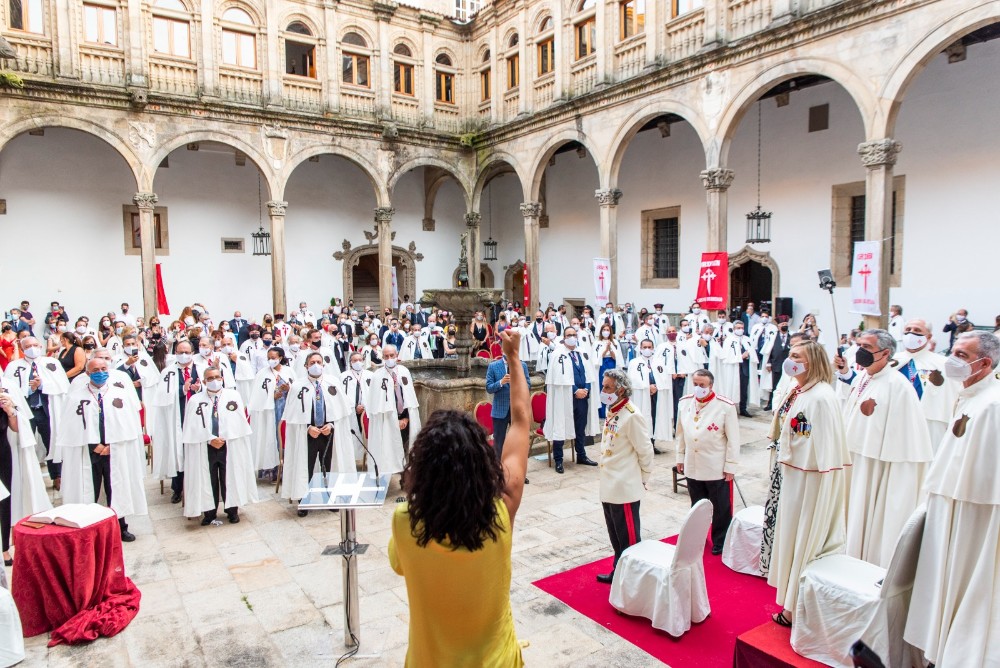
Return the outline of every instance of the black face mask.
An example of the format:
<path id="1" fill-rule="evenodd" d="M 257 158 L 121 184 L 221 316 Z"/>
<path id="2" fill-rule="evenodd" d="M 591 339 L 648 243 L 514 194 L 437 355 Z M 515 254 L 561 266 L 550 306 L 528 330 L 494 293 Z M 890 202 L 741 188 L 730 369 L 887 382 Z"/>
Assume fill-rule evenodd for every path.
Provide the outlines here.
<path id="1" fill-rule="evenodd" d="M 317 349 L 321 347 L 321 340 L 319 341 L 311 341 L 310 344 L 314 349 Z"/>
<path id="2" fill-rule="evenodd" d="M 273 343 L 273 341 L 268 339 L 264 339 L 263 341 L 264 345 L 269 346 Z"/>
<path id="3" fill-rule="evenodd" d="M 543 320 L 544 319 L 540 317 L 536 317 L 535 320 L 536 323 L 541 323 Z"/>
<path id="4" fill-rule="evenodd" d="M 256 332 L 254 332 L 250 334 L 250 338 L 252 339 L 256 339 L 259 338 L 259 334 Z"/>
<path id="5" fill-rule="evenodd" d="M 856 353 L 855 358 L 856 363 L 863 368 L 869 368 L 875 361 L 875 354 L 863 348 L 859 348 Z"/>

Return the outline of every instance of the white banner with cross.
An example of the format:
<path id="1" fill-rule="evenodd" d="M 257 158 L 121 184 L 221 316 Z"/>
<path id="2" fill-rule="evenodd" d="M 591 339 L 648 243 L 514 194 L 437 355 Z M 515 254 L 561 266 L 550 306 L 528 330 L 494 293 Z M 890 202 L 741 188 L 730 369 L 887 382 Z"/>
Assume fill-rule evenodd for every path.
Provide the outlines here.
<path id="1" fill-rule="evenodd" d="M 601 306 L 605 305 L 610 300 L 609 297 L 611 284 L 610 263 L 609 259 L 605 258 L 594 258 L 594 281 L 596 301 L 595 303 Z"/>
<path id="2" fill-rule="evenodd" d="M 851 286 L 851 313 L 876 316 L 881 316 L 879 299 L 880 263 L 881 241 L 862 241 L 854 243 L 853 260 L 853 268 Z"/>

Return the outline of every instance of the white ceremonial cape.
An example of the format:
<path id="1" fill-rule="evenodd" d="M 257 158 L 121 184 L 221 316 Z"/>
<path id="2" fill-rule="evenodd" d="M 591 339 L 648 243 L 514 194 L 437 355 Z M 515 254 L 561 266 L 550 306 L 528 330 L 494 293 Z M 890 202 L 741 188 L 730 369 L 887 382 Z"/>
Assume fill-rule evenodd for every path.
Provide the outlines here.
<path id="1" fill-rule="evenodd" d="M 63 402 L 69 389 L 69 380 L 59 360 L 53 357 L 41 356 L 34 361 L 41 381 L 40 389 L 48 398 L 50 430 L 50 449 L 48 458 L 55 462 L 61 462 L 62 458 L 58 445 L 56 446 L 59 423 L 62 413 Z M 4 373 L 5 378 L 13 382 L 25 398 L 31 393 L 29 379 L 31 371 L 31 361 L 23 358 L 9 363 Z"/>
<path id="2" fill-rule="evenodd" d="M 551 348 L 548 346 L 543 344 L 539 347 L 535 370 L 539 372 L 546 372 L 549 366 L 549 361 L 556 348 Z M 556 347 L 560 346 L 557 342 Z"/>
<path id="3" fill-rule="evenodd" d="M 847 492 L 846 471 L 851 466 L 851 457 L 847 447 L 839 402 L 830 383 L 820 382 L 796 397 L 778 432 L 777 424 L 772 424 L 772 434 L 777 431 L 782 479 L 767 583 L 777 589 L 776 603 L 791 611 L 795 611 L 801 573 L 808 564 L 818 558 L 844 552 L 845 538 L 845 517 Z M 787 394 L 778 398 L 783 405 Z"/>
<path id="4" fill-rule="evenodd" d="M 715 379 L 715 392 L 730 399 L 738 406 L 740 402 L 740 365 L 742 358 L 741 342 L 733 335 L 726 335 L 719 345 L 720 354 L 717 365 L 718 372 Z"/>
<path id="5" fill-rule="evenodd" d="M 417 345 L 419 345 L 421 353 L 421 359 L 427 360 L 434 358 L 426 338 L 422 336 L 418 339 L 412 336 L 406 336 L 399 351 L 399 361 L 409 361 L 415 359 Z"/>
<path id="6" fill-rule="evenodd" d="M 108 368 L 109 378 L 107 383 L 123 390 L 127 397 L 128 406 L 138 412 L 141 408 L 141 403 L 133 381 L 127 373 L 116 368 Z M 73 378 L 70 384 L 70 394 L 81 388 L 85 388 L 89 383 L 89 375 L 82 373 Z"/>
<path id="7" fill-rule="evenodd" d="M 116 335 L 113 335 L 108 338 L 104 346 L 111 354 L 113 359 L 114 359 L 122 355 L 123 351 L 123 343 L 120 337 Z"/>
<path id="8" fill-rule="evenodd" d="M 521 328 L 519 327 L 515 328 L 521 335 L 519 355 L 522 360 L 529 361 L 536 361 L 541 343 L 532 335 L 532 329 L 528 327 Z"/>
<path id="9" fill-rule="evenodd" d="M 922 386 L 922 395 L 920 399 L 920 405 L 926 419 L 932 446 L 936 450 L 944 437 L 951 420 L 952 412 L 963 384 L 944 376 L 945 356 L 937 354 L 926 347 L 913 353 L 903 350 L 897 353 L 894 358 L 900 364 L 897 368 L 903 376 L 907 378 L 908 364 L 912 359 Z"/>
<path id="10" fill-rule="evenodd" d="M 245 403 L 249 403 L 251 388 L 255 375 L 254 368 L 249 355 L 237 352 L 236 365 L 234 374 L 237 388 L 241 396 Z M 232 361 L 230 357 L 229 362 L 230 369 L 232 366 Z"/>
<path id="11" fill-rule="evenodd" d="M 606 346 L 614 353 L 615 368 L 620 369 L 624 368 L 626 363 L 624 354 L 618 341 L 614 339 L 609 340 L 604 340 L 596 341 L 593 347 L 593 361 L 595 368 L 599 370 L 603 363 Z M 598 383 L 604 380 L 598 377 Z"/>
<path id="12" fill-rule="evenodd" d="M 111 447 L 110 455 L 112 496 L 110 506 L 119 516 L 148 514 L 144 486 L 145 454 L 138 402 L 131 380 L 124 384 L 112 377 L 105 383 L 102 394 L 105 418 L 105 443 Z M 57 442 L 63 453 L 62 482 L 62 503 L 95 503 L 100 490 L 94 490 L 89 445 L 100 443 L 99 410 L 96 391 L 87 383 L 75 384 L 66 398 Z M 116 372 L 126 378 L 124 372 Z"/>
<path id="13" fill-rule="evenodd" d="M 927 515 L 904 636 L 906 641 L 924 650 L 927 659 L 940 667 L 998 666 L 997 640 L 1000 636 L 1000 584 L 1000 460 L 996 437 L 1000 429 L 1000 385 L 990 375 L 960 392 L 952 418 L 926 477 L 924 490 L 927 495 Z"/>
<path id="14" fill-rule="evenodd" d="M 693 367 L 687 376 L 685 386 L 685 395 L 693 393 L 693 378 L 691 374 L 698 369 L 704 369 L 707 362 L 708 369 L 716 379 L 716 385 L 724 374 L 721 368 L 726 357 L 719 343 L 715 340 L 708 341 L 705 347 L 697 345 L 701 336 L 694 336 L 684 343 L 684 349 L 681 353 L 682 358 L 687 357 Z M 721 390 L 717 393 L 727 396 Z M 738 388 L 738 368 L 737 371 L 737 390 Z M 709 351 L 706 356 L 706 347 Z"/>
<path id="15" fill-rule="evenodd" d="M 655 326 L 651 327 L 644 324 L 635 331 L 633 335 L 637 349 L 643 340 L 649 340 L 653 342 L 654 348 L 660 344 L 662 340 L 658 330 Z"/>
<path id="16" fill-rule="evenodd" d="M 682 318 L 683 320 L 687 320 L 691 325 L 696 336 L 704 325 L 711 324 L 709 317 L 705 311 L 701 310 L 699 314 L 689 313 Z"/>
<path id="17" fill-rule="evenodd" d="M 248 404 L 252 433 L 250 438 L 252 468 L 256 471 L 274 469 L 279 463 L 274 393 L 280 383 L 291 385 L 295 380 L 293 372 L 287 366 L 273 370 L 269 368 L 260 371 L 251 385 L 250 400 Z"/>
<path id="18" fill-rule="evenodd" d="M 308 457 L 308 429 L 312 423 L 315 395 L 315 380 L 297 379 L 291 386 L 288 393 L 282 418 L 286 424 L 285 449 L 282 476 L 281 497 L 300 501 L 308 492 L 309 480 Z M 325 422 L 333 425 L 330 445 L 333 449 L 331 464 L 332 472 L 345 473 L 356 472 L 349 418 L 354 415 L 339 382 L 330 382 L 325 375 L 320 381 L 325 412 Z M 320 469 L 317 463 L 316 473 Z"/>
<path id="19" fill-rule="evenodd" d="M 593 333 L 589 330 L 581 327 L 577 332 L 578 346 L 579 348 L 588 350 L 593 348 L 596 342 L 596 339 Z"/>
<path id="20" fill-rule="evenodd" d="M 546 374 L 546 418 L 543 430 L 544 437 L 550 441 L 563 441 L 569 438 L 575 438 L 573 416 L 574 372 L 569 349 L 560 343 L 551 354 Z M 600 382 L 596 377 L 596 370 L 593 363 L 593 353 L 577 350 L 580 356 L 586 380 L 589 385 L 588 403 L 589 413 L 587 422 L 586 435 L 595 436 L 601 433 L 600 419 L 598 412 L 600 391 Z"/>
<path id="21" fill-rule="evenodd" d="M 251 429 L 241 397 L 235 389 L 225 388 L 218 393 L 219 438 L 226 440 L 226 498 L 221 500 L 225 509 L 258 502 L 256 478 L 251 459 L 250 441 Z M 184 453 L 184 516 L 196 517 L 214 507 L 208 463 L 208 441 L 216 437 L 212 435 L 213 395 L 205 389 L 189 398 L 186 408 L 183 433 Z"/>
<path id="22" fill-rule="evenodd" d="M 884 568 L 888 566 L 900 533 L 907 520 L 922 499 L 921 490 L 927 465 L 934 457 L 925 420 L 916 395 L 909 383 L 893 365 L 887 365 L 874 376 L 863 370 L 855 376 L 845 408 L 844 419 L 848 446 L 853 456 L 853 470 L 849 480 L 849 492 L 847 534 L 847 554 Z"/>
<path id="23" fill-rule="evenodd" d="M 628 366 L 628 373 L 632 386 L 631 401 L 645 418 L 649 427 L 649 434 L 658 446 L 672 440 L 673 425 L 672 368 L 665 365 L 664 357 L 655 355 L 647 360 L 641 356 L 632 360 Z M 655 427 L 652 412 L 652 397 L 650 391 L 650 373 L 652 373 L 657 391 L 657 399 Z"/>
<path id="24" fill-rule="evenodd" d="M 294 374 L 297 379 L 309 379 L 306 361 L 313 353 L 318 353 L 323 356 L 324 364 L 324 378 L 331 383 L 339 383 L 341 379 L 341 375 L 338 363 L 332 349 L 322 345 L 318 350 L 308 347 L 302 348 L 293 361 L 293 370 Z"/>
<path id="25" fill-rule="evenodd" d="M 183 447 L 179 389 L 183 384 L 183 373 L 175 361 L 165 366 L 160 376 L 160 380 L 145 396 L 145 403 L 147 407 L 147 433 L 151 436 L 153 448 L 152 477 L 161 480 L 176 476 L 178 472 L 183 471 L 184 453 Z"/>
<path id="26" fill-rule="evenodd" d="M 367 394 L 374 375 L 372 371 L 363 369 L 359 374 L 350 369 L 342 375 L 341 385 L 350 408 L 355 409 L 359 405 L 364 407 Z M 355 461 L 363 460 L 365 456 L 363 446 L 367 444 L 367 438 L 364 433 L 364 429 L 360 427 L 356 411 L 352 409 L 350 422 L 351 430 L 351 439 L 354 449 Z"/>
<path id="27" fill-rule="evenodd" d="M 8 427 L 7 436 L 11 451 L 12 468 L 10 492 L 11 498 L 11 517 L 12 525 L 27 516 L 50 509 L 52 506 L 44 485 L 35 451 L 36 438 L 30 424 L 32 414 L 18 387 L 7 378 L 0 378 L 0 392 L 10 396 L 17 411 L 18 432 L 14 431 Z"/>
<path id="28" fill-rule="evenodd" d="M 138 374 L 141 386 L 144 390 L 153 386 L 160 380 L 160 373 L 152 359 L 144 349 L 140 347 L 137 353 L 137 361 L 133 366 Z M 112 365 L 116 370 L 123 366 L 129 357 L 123 353 L 115 358 Z M 77 378 L 84 376 L 86 374 L 80 374 Z"/>
<path id="29" fill-rule="evenodd" d="M 748 394 L 747 399 L 748 405 L 760 407 L 761 387 L 759 367 L 759 358 L 750 338 L 745 336 L 739 337 L 730 334 L 723 342 L 722 347 L 726 355 L 726 367 L 731 366 L 735 358 L 735 390 L 732 396 L 738 405 L 740 401 L 740 374 L 739 365 L 744 361 L 742 357 L 744 353 L 748 354 Z"/>
<path id="30" fill-rule="evenodd" d="M 769 357 L 775 341 L 778 335 L 778 328 L 770 322 L 765 325 L 757 324 L 751 334 L 751 339 L 755 349 L 759 349 L 759 369 L 758 373 L 761 393 L 770 392 L 772 401 L 781 396 L 773 385 L 772 370 L 767 369 Z"/>
<path id="31" fill-rule="evenodd" d="M 192 359 L 192 363 L 197 367 L 199 377 L 203 378 L 206 370 L 211 367 L 219 369 L 221 373 L 225 388 L 234 389 L 238 388 L 229 357 L 221 354 L 213 354 L 207 359 L 196 353 Z"/>
<path id="32" fill-rule="evenodd" d="M 365 404 L 369 419 L 368 445 L 371 456 L 378 465 L 379 474 L 389 474 L 401 472 L 404 467 L 404 451 L 401 432 L 399 428 L 394 385 L 388 369 L 383 367 L 374 372 L 365 400 Z M 408 410 L 409 424 L 407 449 L 414 442 L 421 427 L 418 402 L 409 370 L 398 364 L 393 370 L 396 374 L 402 387 L 403 405 Z M 373 464 L 368 462 L 368 471 L 374 471 Z"/>

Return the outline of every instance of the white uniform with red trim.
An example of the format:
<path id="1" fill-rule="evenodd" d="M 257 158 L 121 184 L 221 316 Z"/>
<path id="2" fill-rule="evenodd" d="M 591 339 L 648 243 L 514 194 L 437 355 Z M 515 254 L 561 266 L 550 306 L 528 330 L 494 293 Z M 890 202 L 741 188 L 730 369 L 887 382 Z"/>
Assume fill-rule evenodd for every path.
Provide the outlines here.
<path id="1" fill-rule="evenodd" d="M 627 402 L 618 410 L 610 409 L 605 420 L 599 462 L 600 477 L 599 494 L 602 503 L 624 504 L 641 501 L 645 492 L 643 484 L 649 481 L 653 462 L 653 451 L 646 419 L 631 402 Z"/>
<path id="2" fill-rule="evenodd" d="M 715 481 L 723 479 L 725 473 L 736 473 L 740 442 L 739 420 L 736 405 L 730 399 L 713 393 L 707 402 L 698 401 L 694 395 L 687 395 L 681 398 L 678 405 L 678 417 L 676 435 L 676 462 L 684 465 L 684 476 L 699 481 Z"/>

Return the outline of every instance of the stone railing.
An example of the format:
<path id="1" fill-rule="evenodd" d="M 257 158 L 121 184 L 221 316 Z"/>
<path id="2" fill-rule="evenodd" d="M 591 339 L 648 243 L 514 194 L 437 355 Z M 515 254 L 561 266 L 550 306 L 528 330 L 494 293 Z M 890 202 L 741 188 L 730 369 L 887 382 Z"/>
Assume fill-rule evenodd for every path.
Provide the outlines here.
<path id="1" fill-rule="evenodd" d="M 639 34 L 615 46 L 616 70 L 618 79 L 627 79 L 640 73 L 645 66 L 646 50 L 646 34 Z"/>
<path id="2" fill-rule="evenodd" d="M 198 74 L 197 66 L 194 62 L 179 61 L 157 58 L 150 58 L 149 77 L 151 90 L 167 94 L 196 97 L 199 93 Z"/>
<path id="3" fill-rule="evenodd" d="M 420 117 L 420 103 L 417 97 L 398 94 L 393 93 L 392 97 L 391 106 L 393 119 L 403 123 L 416 125 Z"/>
<path id="4" fill-rule="evenodd" d="M 375 104 L 374 93 L 369 90 L 365 90 L 357 88 L 342 88 L 340 96 L 340 113 L 344 115 L 365 118 L 374 118 L 375 114 Z"/>
<path id="5" fill-rule="evenodd" d="M 512 120 L 517 116 L 519 108 L 519 90 L 515 88 L 504 93 L 503 104 L 503 115 L 505 120 Z"/>
<path id="6" fill-rule="evenodd" d="M 574 96 L 582 95 L 594 89 L 597 82 L 597 75 L 596 58 L 593 56 L 588 56 L 587 58 L 573 65 L 571 70 L 572 78 L 572 92 Z"/>
<path id="7" fill-rule="evenodd" d="M 478 106 L 478 116 L 482 119 L 487 119 L 491 116 L 491 112 L 492 106 L 491 100 L 485 100 L 487 101 L 480 102 Z"/>
<path id="8" fill-rule="evenodd" d="M 262 75 L 258 73 L 246 72 L 231 70 L 221 70 L 219 74 L 219 95 L 222 99 L 239 104 L 248 104 L 258 106 L 263 105 Z"/>
<path id="9" fill-rule="evenodd" d="M 122 51 L 89 46 L 80 47 L 80 69 L 81 81 L 85 83 L 120 86 L 125 84 L 124 65 L 124 55 Z"/>
<path id="10" fill-rule="evenodd" d="M 19 33 L 13 34 L 9 33 L 5 36 L 16 52 L 16 57 L 7 61 L 7 66 L 21 74 L 28 75 L 37 75 L 43 77 L 50 77 L 54 75 L 52 55 L 52 45 L 50 39 L 42 37 L 36 38 L 30 35 Z"/>
<path id="11" fill-rule="evenodd" d="M 669 62 L 674 62 L 686 58 L 698 52 L 704 44 L 705 26 L 704 10 L 699 10 L 685 15 L 666 24 L 666 54 Z"/>
<path id="12" fill-rule="evenodd" d="M 555 81 L 555 77 L 554 73 L 549 73 L 535 80 L 534 85 L 534 109 L 542 109 L 550 105 L 554 99 Z"/>
<path id="13" fill-rule="evenodd" d="M 727 12 L 728 39 L 734 41 L 764 29 L 771 22 L 772 8 L 772 0 L 729 0 Z"/>
<path id="14" fill-rule="evenodd" d="M 462 115 L 458 106 L 456 105 L 441 103 L 436 103 L 434 109 L 434 125 L 435 129 L 446 132 L 455 133 L 459 132 L 462 124 Z"/>
<path id="15" fill-rule="evenodd" d="M 310 78 L 291 75 L 285 75 L 282 82 L 282 92 L 284 105 L 289 109 L 315 113 L 321 113 L 325 108 L 322 83 L 314 79 Z"/>

